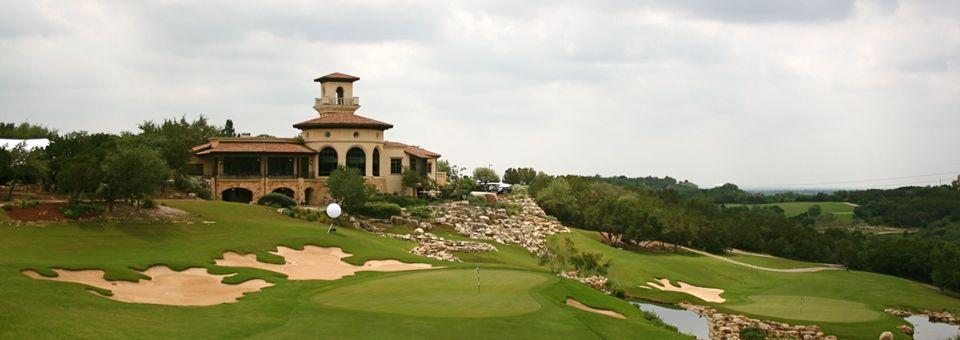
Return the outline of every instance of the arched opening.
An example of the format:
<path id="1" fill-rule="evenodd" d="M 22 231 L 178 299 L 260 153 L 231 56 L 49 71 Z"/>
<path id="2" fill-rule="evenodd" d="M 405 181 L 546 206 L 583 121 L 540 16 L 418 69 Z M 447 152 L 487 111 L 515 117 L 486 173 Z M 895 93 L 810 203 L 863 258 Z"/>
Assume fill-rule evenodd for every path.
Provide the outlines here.
<path id="1" fill-rule="evenodd" d="M 355 147 L 348 150 L 346 157 L 346 162 L 347 167 L 352 168 L 358 169 L 361 176 L 366 176 L 365 169 L 365 153 L 360 147 Z"/>
<path id="2" fill-rule="evenodd" d="M 337 168 L 337 152 L 331 147 L 324 147 L 319 153 L 319 157 L 318 170 L 319 176 L 329 176 L 331 172 Z"/>
<path id="3" fill-rule="evenodd" d="M 244 203 L 250 203 L 253 199 L 253 192 L 247 189 L 241 188 L 233 188 L 225 190 L 221 193 L 221 199 L 224 201 Z"/>
<path id="4" fill-rule="evenodd" d="M 303 203 L 305 205 L 312 205 L 314 204 L 313 199 L 314 188 L 307 188 L 304 190 Z"/>
<path id="5" fill-rule="evenodd" d="M 283 187 L 282 188 L 278 188 L 272 191 L 274 193 L 279 193 L 291 198 L 291 199 L 295 197 L 295 191 L 289 188 Z"/>
<path id="6" fill-rule="evenodd" d="M 342 87 L 337 87 L 336 92 L 337 100 L 337 104 L 342 104 L 345 102 L 343 101 L 344 95 L 344 91 Z"/>
<path id="7" fill-rule="evenodd" d="M 374 148 L 373 154 L 372 157 L 372 175 L 376 177 L 380 177 L 380 153 L 378 148 Z"/>

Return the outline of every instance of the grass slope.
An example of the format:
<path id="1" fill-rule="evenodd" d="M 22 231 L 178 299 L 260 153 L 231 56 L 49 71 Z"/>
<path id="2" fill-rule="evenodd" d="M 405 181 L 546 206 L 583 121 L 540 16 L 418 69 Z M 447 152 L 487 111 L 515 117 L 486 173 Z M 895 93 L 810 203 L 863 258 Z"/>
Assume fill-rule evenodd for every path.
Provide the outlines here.
<path id="1" fill-rule="evenodd" d="M 786 202 L 784 203 L 777 203 L 750 205 L 745 206 L 778 206 L 783 209 L 786 217 L 793 217 L 805 212 L 811 207 L 815 205 L 820 205 L 822 214 L 833 214 L 839 222 L 846 223 L 852 222 L 855 206 L 845 202 Z M 744 206 L 743 204 L 726 204 L 727 207 Z"/>
<path id="2" fill-rule="evenodd" d="M 41 227 L 0 225 L 0 338 L 340 338 L 454 338 L 475 339 L 510 338 L 604 338 L 623 339 L 634 338 L 667 339 L 684 337 L 645 320 L 637 309 L 622 301 L 599 293 L 579 283 L 559 279 L 528 264 L 537 260 L 529 255 L 521 261 L 519 254 L 508 250 L 505 256 L 489 255 L 499 269 L 482 268 L 481 295 L 463 285 L 475 289 L 474 264 L 441 263 L 450 269 L 388 273 L 363 272 L 337 281 L 289 281 L 279 274 L 253 269 L 217 267 L 211 262 L 224 251 L 253 252 L 263 261 L 279 262 L 283 259 L 268 253 L 279 244 L 299 248 L 307 244 L 338 246 L 355 255 L 344 260 L 357 265 L 371 259 L 396 259 L 408 262 L 439 263 L 407 252 L 414 244 L 341 227 L 334 235 L 326 235 L 324 226 L 284 217 L 264 207 L 218 202 L 172 201 L 166 203 L 188 211 L 199 221 L 215 221 L 211 223 L 178 224 L 122 221 L 87 223 L 58 223 Z M 89 294 L 84 286 L 70 283 L 36 281 L 19 273 L 29 268 L 52 275 L 50 268 L 104 269 L 110 279 L 138 280 L 136 269 L 156 264 L 166 264 L 179 269 L 198 265 L 219 273 L 239 273 L 229 280 L 237 282 L 260 277 L 277 285 L 243 297 L 239 302 L 208 307 L 184 307 L 122 303 Z M 568 296 L 594 307 L 614 310 L 628 316 L 626 321 L 580 311 L 563 305 Z"/>
<path id="3" fill-rule="evenodd" d="M 598 241 L 595 233 L 579 230 L 571 234 L 551 236 L 550 241 L 555 245 L 564 238 L 570 238 L 578 250 L 603 253 L 604 257 L 613 261 L 608 276 L 625 287 L 631 296 L 662 302 L 674 303 L 686 300 L 714 306 L 726 311 L 796 324 L 809 324 L 814 321 L 828 332 L 841 338 L 874 339 L 885 329 L 902 334 L 894 328 L 905 321 L 881 312 L 884 308 L 890 306 L 927 309 L 960 311 L 960 300 L 942 295 L 920 283 L 880 274 L 852 271 L 825 271 L 810 273 L 781 273 L 757 270 L 695 254 L 635 252 L 610 247 Z M 683 281 L 697 286 L 724 289 L 725 303 L 716 304 L 707 303 L 687 294 L 639 288 L 642 284 L 656 278 L 667 278 L 673 281 Z M 803 313 L 795 307 L 801 296 L 805 301 L 817 301 L 818 309 L 807 309 Z"/>

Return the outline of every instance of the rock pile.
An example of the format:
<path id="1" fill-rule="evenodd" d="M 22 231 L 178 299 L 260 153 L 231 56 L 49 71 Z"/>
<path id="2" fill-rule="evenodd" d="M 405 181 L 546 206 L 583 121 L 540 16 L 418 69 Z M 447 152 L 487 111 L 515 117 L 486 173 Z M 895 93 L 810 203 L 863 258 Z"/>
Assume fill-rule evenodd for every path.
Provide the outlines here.
<path id="1" fill-rule="evenodd" d="M 892 315 L 903 318 L 908 317 L 912 315 L 912 313 L 908 311 L 891 308 L 887 308 L 883 311 L 885 312 Z"/>
<path id="2" fill-rule="evenodd" d="M 555 220 L 548 219 L 544 211 L 529 196 L 511 199 L 500 199 L 496 206 L 490 206 L 484 207 L 472 205 L 466 201 L 453 202 L 431 207 L 435 217 L 430 221 L 441 226 L 451 228 L 457 232 L 474 239 L 490 240 L 503 244 L 516 244 L 520 245 L 537 255 L 542 255 L 546 250 L 546 237 L 553 234 L 569 232 L 570 231 Z M 412 224 L 411 217 L 403 217 L 406 224 Z"/>
<path id="3" fill-rule="evenodd" d="M 719 313 L 716 309 L 710 307 L 691 304 L 687 302 L 681 302 L 680 307 L 694 312 L 706 318 L 710 326 L 710 339 L 720 339 L 731 340 L 740 339 L 739 333 L 741 329 L 750 327 L 762 329 L 767 332 L 767 338 L 784 339 L 813 339 L 836 340 L 835 336 L 824 334 L 818 325 L 800 325 L 792 326 L 788 324 L 772 321 L 753 319 L 745 316 Z"/>
<path id="4" fill-rule="evenodd" d="M 927 310 L 923 310 L 922 314 L 928 315 L 931 322 L 938 322 L 957 325 L 960 325 L 960 317 L 957 316 L 945 311 L 943 312 L 939 312 Z"/>
<path id="5" fill-rule="evenodd" d="M 603 276 L 598 276 L 580 277 L 578 271 L 567 271 L 565 272 L 561 272 L 557 275 L 563 278 L 575 280 L 587 285 L 595 289 L 603 292 L 609 295 L 613 293 L 606 287 L 608 279 Z"/>
<path id="6" fill-rule="evenodd" d="M 422 228 L 417 228 L 412 234 L 394 234 L 378 232 L 382 236 L 411 241 L 419 243 L 420 245 L 410 250 L 411 253 L 444 261 L 457 262 L 462 261 L 453 254 L 455 252 L 469 252 L 473 253 L 480 252 L 497 251 L 496 247 L 490 244 L 478 242 L 448 240 L 424 231 Z"/>

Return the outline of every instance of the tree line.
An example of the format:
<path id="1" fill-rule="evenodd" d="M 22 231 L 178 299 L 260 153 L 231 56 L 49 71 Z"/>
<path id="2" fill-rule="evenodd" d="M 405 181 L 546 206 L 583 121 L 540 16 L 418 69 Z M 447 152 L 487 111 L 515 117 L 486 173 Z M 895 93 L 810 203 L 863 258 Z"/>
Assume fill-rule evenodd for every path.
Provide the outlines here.
<path id="1" fill-rule="evenodd" d="M 148 121 L 140 124 L 138 133 L 124 132 L 119 134 L 72 132 L 61 135 L 52 130 L 33 125 L 0 123 L 0 127 L 16 127 L 12 130 L 0 130 L 1 138 L 20 138 L 43 130 L 50 143 L 46 148 L 29 148 L 22 144 L 0 150 L 0 182 L 8 186 L 8 200 L 17 186 L 30 185 L 39 186 L 45 190 L 68 195 L 72 205 L 84 201 L 102 201 L 112 208 L 118 201 L 136 205 L 165 188 L 166 183 L 171 182 L 186 189 L 199 190 L 199 185 L 186 178 L 191 147 L 201 144 L 211 137 L 233 135 L 232 122 L 225 127 L 214 126 L 205 117 L 201 116 L 191 122 L 184 117 L 177 119 L 167 119 L 159 123 Z"/>
<path id="2" fill-rule="evenodd" d="M 732 184 L 713 189 L 656 189 L 643 185 L 618 185 L 613 181 L 597 177 L 569 176 L 554 177 L 539 172 L 528 189 L 545 211 L 567 225 L 597 231 L 606 243 L 627 249 L 638 249 L 653 243 L 672 245 L 675 249 L 682 246 L 718 253 L 734 248 L 765 253 L 796 260 L 843 264 L 849 268 L 888 274 L 930 283 L 952 291 L 960 291 L 960 226 L 955 223 L 913 234 L 877 235 L 837 228 L 822 230 L 814 228 L 814 220 L 820 212 L 817 208 L 788 219 L 781 209 L 775 206 L 727 207 L 721 204 L 741 190 Z"/>

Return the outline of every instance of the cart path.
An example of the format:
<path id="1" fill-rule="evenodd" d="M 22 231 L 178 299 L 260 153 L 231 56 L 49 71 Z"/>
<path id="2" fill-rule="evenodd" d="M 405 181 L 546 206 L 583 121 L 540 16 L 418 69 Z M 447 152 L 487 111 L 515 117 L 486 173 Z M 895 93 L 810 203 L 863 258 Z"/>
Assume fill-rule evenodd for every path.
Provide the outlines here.
<path id="1" fill-rule="evenodd" d="M 731 263 L 750 268 L 761 270 L 774 272 L 795 273 L 806 273 L 823 271 L 828 270 L 841 270 L 845 268 L 840 265 L 826 265 L 814 267 L 786 269 L 780 269 L 764 267 L 737 261 L 733 259 L 703 251 L 686 247 L 680 247 L 683 249 L 691 252 L 710 257 Z"/>

